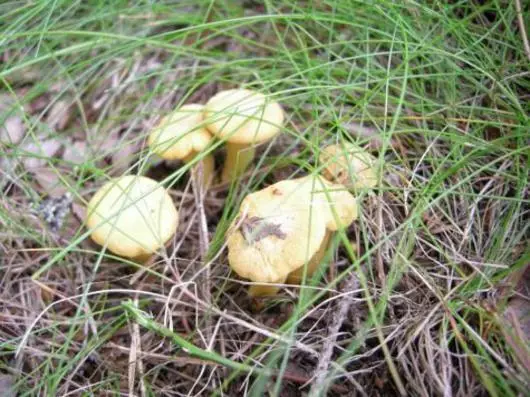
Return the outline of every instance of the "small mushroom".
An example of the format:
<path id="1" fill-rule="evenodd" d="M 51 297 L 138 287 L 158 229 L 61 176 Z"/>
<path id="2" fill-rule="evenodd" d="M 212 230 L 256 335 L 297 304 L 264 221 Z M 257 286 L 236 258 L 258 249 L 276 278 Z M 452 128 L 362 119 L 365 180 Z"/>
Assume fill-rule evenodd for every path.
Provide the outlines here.
<path id="1" fill-rule="evenodd" d="M 221 139 L 226 140 L 226 158 L 221 181 L 226 182 L 233 180 L 242 174 L 253 160 L 255 153 L 254 145 L 268 141 L 278 134 L 284 121 L 284 113 L 279 103 L 270 101 L 264 94 L 245 89 L 233 89 L 220 92 L 211 98 L 205 106 L 205 116 L 208 130 Z"/>
<path id="2" fill-rule="evenodd" d="M 187 163 L 191 161 L 209 146 L 213 139 L 212 135 L 204 126 L 203 114 L 204 106 L 199 104 L 189 104 L 183 106 L 174 112 L 163 118 L 155 129 L 151 133 L 148 138 L 148 144 L 154 153 L 167 160 L 181 160 Z M 212 154 L 205 154 L 191 172 L 196 178 L 200 173 L 202 177 L 201 184 L 206 189 L 213 179 L 214 169 L 214 160 Z"/>
<path id="3" fill-rule="evenodd" d="M 281 181 L 262 190 L 248 195 L 242 202 L 238 215 L 230 227 L 227 238 L 228 258 L 231 268 L 241 277 L 259 283 L 271 283 L 300 282 L 306 265 L 306 273 L 309 277 L 316 269 L 324 256 L 332 233 L 340 228 L 349 226 L 357 216 L 358 209 L 355 198 L 342 186 L 333 184 L 320 177 L 307 176 L 298 179 Z M 253 296 L 275 295 L 279 288 L 274 286 L 255 285 L 250 287 L 249 294 Z"/>
<path id="4" fill-rule="evenodd" d="M 378 183 L 377 173 L 375 168 L 376 162 L 376 158 L 357 145 L 350 143 L 331 145 L 322 150 L 320 157 L 320 162 L 324 165 L 323 176 L 327 179 L 333 182 L 342 184 L 348 188 L 353 190 L 365 188 L 372 188 Z"/>
<path id="5" fill-rule="evenodd" d="M 110 181 L 101 187 L 88 203 L 86 222 L 88 228 L 92 230 L 91 237 L 96 243 L 102 246 L 107 246 L 110 251 L 118 255 L 143 263 L 169 240 L 174 234 L 178 225 L 178 212 L 168 192 L 157 182 L 149 178 L 141 176 L 127 175 Z"/>

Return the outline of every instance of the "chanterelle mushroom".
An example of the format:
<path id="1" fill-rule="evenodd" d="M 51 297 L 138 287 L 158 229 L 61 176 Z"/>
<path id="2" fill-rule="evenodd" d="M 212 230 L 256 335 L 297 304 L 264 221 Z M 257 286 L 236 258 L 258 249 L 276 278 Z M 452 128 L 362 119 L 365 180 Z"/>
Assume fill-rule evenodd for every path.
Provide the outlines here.
<path id="1" fill-rule="evenodd" d="M 140 176 L 128 175 L 110 181 L 101 187 L 88 203 L 86 223 L 88 228 L 92 230 L 91 238 L 100 245 L 107 246 L 109 250 L 118 255 L 129 258 L 142 263 L 166 243 L 174 234 L 178 225 L 178 213 L 171 198 L 165 189 L 154 180 Z"/>
<path id="2" fill-rule="evenodd" d="M 222 181 L 226 182 L 235 179 L 244 172 L 253 159 L 255 152 L 254 145 L 268 141 L 278 134 L 284 121 L 284 113 L 280 105 L 260 93 L 245 89 L 230 89 L 232 90 L 221 91 L 210 99 L 205 106 L 205 117 L 208 130 L 220 138 L 226 140 L 226 159 L 222 174 Z"/>
<path id="3" fill-rule="evenodd" d="M 360 147 L 352 143 L 330 145 L 323 150 L 320 155 L 320 160 L 324 166 L 323 176 L 327 179 L 334 182 L 342 184 L 350 189 L 373 188 L 377 183 L 378 179 L 375 167 L 376 163 L 376 158 Z"/>
<path id="4" fill-rule="evenodd" d="M 148 138 L 148 144 L 154 153 L 167 160 L 181 160 L 185 162 L 190 162 L 210 145 L 213 139 L 212 135 L 204 126 L 203 114 L 204 106 L 199 104 L 188 104 L 181 107 L 161 120 L 158 125 L 151 133 Z M 193 171 L 194 177 L 202 173 L 202 186 L 207 187 L 212 180 L 214 172 L 214 161 L 213 156 L 205 153 Z M 199 173 L 199 167 L 203 169 Z"/>
<path id="5" fill-rule="evenodd" d="M 319 177 L 308 176 L 297 179 L 281 181 L 262 190 L 249 195 L 243 200 L 238 215 L 229 229 L 227 240 L 229 253 L 228 258 L 231 268 L 241 277 L 260 283 L 284 283 L 291 273 L 294 277 L 291 281 L 299 281 L 301 272 L 292 274 L 307 264 L 308 276 L 316 269 L 326 249 L 330 234 L 342 227 L 347 227 L 357 216 L 357 205 L 354 197 L 340 185 L 335 185 Z M 276 294 L 278 288 L 268 286 L 252 286 L 248 292 L 253 296 Z"/>

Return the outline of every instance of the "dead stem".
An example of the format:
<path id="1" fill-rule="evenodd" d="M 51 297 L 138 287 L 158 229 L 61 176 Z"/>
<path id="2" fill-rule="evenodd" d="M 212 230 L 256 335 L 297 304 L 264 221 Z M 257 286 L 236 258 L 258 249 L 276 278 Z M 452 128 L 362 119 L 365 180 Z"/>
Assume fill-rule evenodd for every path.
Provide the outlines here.
<path id="1" fill-rule="evenodd" d="M 309 395 L 311 397 L 318 397 L 325 391 L 324 387 L 326 381 L 326 377 L 332 356 L 336 340 L 340 329 L 347 316 L 349 308 L 353 302 L 353 298 L 349 291 L 357 290 L 359 282 L 356 275 L 353 272 L 346 281 L 344 285 L 343 290 L 345 293 L 337 303 L 337 308 L 333 315 L 329 326 L 328 327 L 327 335 L 318 359 L 318 364 L 315 371 L 313 383 Z"/>

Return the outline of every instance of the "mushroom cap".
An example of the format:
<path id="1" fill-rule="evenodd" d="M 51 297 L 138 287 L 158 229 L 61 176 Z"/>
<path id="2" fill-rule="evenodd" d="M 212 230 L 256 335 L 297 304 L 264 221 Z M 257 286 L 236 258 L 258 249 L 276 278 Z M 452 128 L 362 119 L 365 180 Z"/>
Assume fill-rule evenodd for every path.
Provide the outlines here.
<path id="1" fill-rule="evenodd" d="M 124 257 L 132 258 L 153 253 L 167 242 L 174 234 L 178 225 L 178 213 L 171 198 L 166 190 L 157 182 L 149 178 L 141 176 L 127 175 L 110 181 L 101 187 L 88 203 L 86 224 L 92 231 L 91 238 L 98 244 L 103 246 L 107 244 L 108 249 L 114 253 Z"/>
<path id="2" fill-rule="evenodd" d="M 264 94 L 246 89 L 232 89 L 219 92 L 209 100 L 205 106 L 205 116 L 208 130 L 220 138 L 232 143 L 245 144 L 261 143 L 270 140 L 279 132 L 284 120 L 284 113 L 279 103 L 270 101 Z"/>
<path id="3" fill-rule="evenodd" d="M 229 252 L 228 257 L 231 268 L 240 276 L 253 281 L 266 283 L 283 282 L 289 273 L 301 267 L 313 257 L 320 249 L 327 233 L 350 225 L 357 216 L 357 206 L 355 198 L 340 185 L 334 185 L 320 177 L 308 176 L 296 179 L 282 181 L 249 195 L 243 200 L 238 215 L 229 229 L 227 243 Z"/>
<path id="4" fill-rule="evenodd" d="M 376 185 L 378 180 L 375 168 L 376 158 L 360 147 L 351 143 L 346 143 L 343 145 L 337 144 L 326 147 L 320 154 L 320 160 L 325 166 L 323 173 L 324 177 L 331 181 L 342 184 L 351 189 L 368 188 L 372 188 Z"/>
<path id="5" fill-rule="evenodd" d="M 204 106 L 199 104 L 189 104 L 181 107 L 172 113 L 161 119 L 157 126 L 151 133 L 148 138 L 148 144 L 156 154 L 167 160 L 182 160 L 194 153 L 206 149 L 211 142 L 213 137 L 204 125 L 204 121 L 203 116 Z"/>

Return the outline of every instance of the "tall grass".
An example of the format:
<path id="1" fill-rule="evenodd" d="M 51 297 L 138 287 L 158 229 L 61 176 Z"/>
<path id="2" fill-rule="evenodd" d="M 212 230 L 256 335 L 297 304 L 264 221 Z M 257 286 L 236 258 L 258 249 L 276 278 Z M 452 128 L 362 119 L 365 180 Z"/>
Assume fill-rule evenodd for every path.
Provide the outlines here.
<path id="1" fill-rule="evenodd" d="M 115 1 L 33 1 L 0 3 L 1 93 L 9 104 L 0 110 L 0 124 L 14 114 L 23 119 L 26 134 L 21 144 L 0 143 L 2 194 L 0 209 L 1 279 L 0 370 L 11 376 L 20 395 L 97 395 L 127 393 L 150 395 L 246 394 L 259 396 L 311 390 L 312 395 L 341 392 L 340 386 L 363 395 L 523 395 L 528 387 L 528 370 L 519 358 L 529 349 L 519 340 L 503 314 L 522 268 L 528 263 L 529 73 L 514 1 L 391 2 L 387 1 Z M 288 287 L 260 313 L 252 312 L 242 283 L 228 270 L 223 236 L 244 195 L 276 181 L 318 171 L 318 151 L 326 144 L 349 141 L 368 147 L 378 156 L 382 177 L 377 190 L 357 192 L 362 210 L 356 226 L 335 236 L 321 279 L 307 280 L 307 288 Z M 89 156 L 75 164 L 56 154 L 45 162 L 80 209 L 100 184 L 127 171 L 156 175 L 172 191 L 183 220 L 172 249 L 148 269 L 131 270 L 131 264 L 91 245 L 82 223 L 71 213 L 59 234 L 53 234 L 32 210 L 47 194 L 24 165 L 24 159 L 39 157 L 24 145 L 56 139 L 67 147 L 75 141 L 87 142 Z M 202 102 L 219 90 L 241 86 L 272 94 L 286 110 L 287 122 L 280 138 L 261 146 L 254 168 L 239 182 L 213 191 L 199 204 L 190 192 L 186 166 L 174 169 L 155 164 L 144 142 L 156 119 L 190 100 Z M 203 207 L 210 231 L 208 292 L 203 291 L 204 262 L 200 258 L 196 223 Z M 311 387 L 320 352 L 327 342 L 335 345 L 323 386 Z M 327 335 L 333 311 L 346 294 L 354 299 L 338 335 Z M 54 111 L 65 109 L 69 117 L 62 127 L 52 120 Z M 356 291 L 341 289 L 352 273 L 358 281 Z M 211 147 L 220 161 L 222 141 Z M 530 25 L 527 6 L 522 19 Z M 136 298 L 137 306 L 122 304 Z"/>

